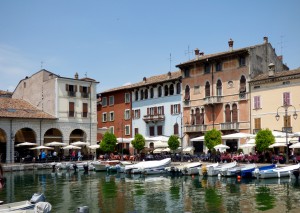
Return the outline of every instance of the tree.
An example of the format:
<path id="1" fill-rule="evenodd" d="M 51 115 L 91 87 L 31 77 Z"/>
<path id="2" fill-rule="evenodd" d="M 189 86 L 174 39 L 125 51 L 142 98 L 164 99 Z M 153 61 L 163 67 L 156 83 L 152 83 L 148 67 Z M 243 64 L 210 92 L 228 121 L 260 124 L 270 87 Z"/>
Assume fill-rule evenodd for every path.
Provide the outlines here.
<path id="1" fill-rule="evenodd" d="M 216 145 L 221 144 L 222 139 L 221 136 L 221 132 L 215 129 L 213 129 L 211 130 L 206 132 L 204 138 L 205 146 L 210 150 L 212 150 Z"/>
<path id="2" fill-rule="evenodd" d="M 268 147 L 274 143 L 275 142 L 275 138 L 272 133 L 273 132 L 268 129 L 264 129 L 266 130 L 261 129 L 263 130 L 258 131 L 256 135 L 255 142 L 256 146 L 256 150 L 261 153 L 268 149 Z"/>
<path id="3" fill-rule="evenodd" d="M 174 135 L 173 135 L 169 137 L 168 141 L 168 145 L 170 149 L 170 150 L 175 151 L 180 146 L 179 137 Z"/>
<path id="4" fill-rule="evenodd" d="M 145 145 L 145 138 L 140 134 L 136 134 L 134 138 L 131 143 L 134 148 L 138 150 L 138 154 L 140 151 L 140 150 L 144 149 Z"/>
<path id="5" fill-rule="evenodd" d="M 115 149 L 117 143 L 117 139 L 116 139 L 115 135 L 109 132 L 105 132 L 105 133 L 101 142 L 100 145 L 101 150 L 103 150 L 105 152 L 113 152 Z"/>

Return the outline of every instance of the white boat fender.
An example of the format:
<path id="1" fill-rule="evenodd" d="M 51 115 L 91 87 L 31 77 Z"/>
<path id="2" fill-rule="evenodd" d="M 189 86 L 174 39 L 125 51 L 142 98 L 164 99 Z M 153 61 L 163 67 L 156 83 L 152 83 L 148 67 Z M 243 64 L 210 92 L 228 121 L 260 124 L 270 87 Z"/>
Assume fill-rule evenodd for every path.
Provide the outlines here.
<path id="1" fill-rule="evenodd" d="M 52 208 L 52 205 L 50 203 L 46 202 L 40 202 L 36 204 L 34 208 L 34 213 L 47 213 L 51 212 Z"/>

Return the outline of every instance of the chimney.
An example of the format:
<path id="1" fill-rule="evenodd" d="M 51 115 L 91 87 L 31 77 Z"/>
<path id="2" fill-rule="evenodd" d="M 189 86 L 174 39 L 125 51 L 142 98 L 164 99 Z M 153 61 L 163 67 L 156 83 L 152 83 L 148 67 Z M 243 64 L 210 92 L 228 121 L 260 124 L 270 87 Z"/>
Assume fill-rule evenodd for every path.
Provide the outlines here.
<path id="1" fill-rule="evenodd" d="M 263 37 L 264 41 L 264 44 L 267 44 L 268 42 L 268 37 L 264 36 L 266 37 Z"/>
<path id="2" fill-rule="evenodd" d="M 75 79 L 79 79 L 77 78 L 79 77 L 77 71 L 75 74 Z"/>
<path id="3" fill-rule="evenodd" d="M 166 75 L 168 75 L 168 79 L 172 78 L 171 77 L 171 72 L 167 72 L 169 73 Z"/>
<path id="4" fill-rule="evenodd" d="M 277 57 L 282 63 L 283 60 L 283 56 L 281 55 Z"/>
<path id="5" fill-rule="evenodd" d="M 233 51 L 233 45 L 234 41 L 230 38 L 230 40 L 228 42 L 229 47 L 229 51 Z"/>
<path id="6" fill-rule="evenodd" d="M 146 77 L 143 77 L 143 82 L 146 83 Z"/>
<path id="7" fill-rule="evenodd" d="M 197 48 L 194 50 L 195 54 L 195 58 L 198 59 L 199 59 L 199 49 Z"/>
<path id="8" fill-rule="evenodd" d="M 269 77 L 273 77 L 275 73 L 275 65 L 272 63 L 271 62 L 268 66 L 268 75 Z"/>

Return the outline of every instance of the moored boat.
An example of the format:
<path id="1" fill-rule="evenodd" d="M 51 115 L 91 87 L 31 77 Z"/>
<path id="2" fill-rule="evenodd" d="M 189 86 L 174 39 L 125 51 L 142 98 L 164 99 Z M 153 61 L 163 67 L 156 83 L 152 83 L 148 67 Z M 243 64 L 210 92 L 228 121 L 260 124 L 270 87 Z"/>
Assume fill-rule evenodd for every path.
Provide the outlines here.
<path id="1" fill-rule="evenodd" d="M 295 170 L 300 168 L 300 164 L 295 164 L 297 165 L 286 166 L 284 167 L 271 169 L 260 171 L 257 174 L 258 178 L 273 178 L 290 177 L 290 176 L 294 169 Z"/>
<path id="2" fill-rule="evenodd" d="M 249 169 L 247 170 L 241 171 L 241 176 L 243 177 L 247 177 L 252 178 L 252 177 L 256 178 L 259 171 L 269 170 L 270 169 L 274 169 L 276 166 L 276 164 L 270 164 L 272 165 L 268 165 L 259 167 L 253 169 Z"/>
<path id="3" fill-rule="evenodd" d="M 169 166 L 171 162 L 171 158 L 167 158 L 162 160 L 146 161 L 143 161 L 136 164 L 130 165 L 126 165 L 124 171 L 126 173 L 130 173 L 134 174 L 141 173 L 147 169 L 157 169 L 157 170 L 161 169 L 165 169 L 165 167 Z"/>
<path id="4" fill-rule="evenodd" d="M 219 166 L 213 167 L 209 167 L 207 171 L 207 175 L 210 176 L 216 176 L 221 173 L 219 172 L 222 170 L 224 171 L 234 167 L 238 164 L 236 163 L 238 162 L 234 161 L 233 162 L 221 164 Z"/>
<path id="5" fill-rule="evenodd" d="M 219 163 L 215 163 L 213 164 L 207 164 L 201 167 L 201 169 L 199 171 L 199 175 L 202 176 L 206 176 L 207 175 L 207 171 L 209 168 L 210 167 L 215 167 L 219 166 Z"/>
<path id="6" fill-rule="evenodd" d="M 198 175 L 199 174 L 199 170 L 201 170 L 202 163 L 198 162 L 190 162 L 192 163 L 188 163 L 183 167 L 182 172 L 185 175 L 196 175 L 196 174 Z"/>
<path id="7" fill-rule="evenodd" d="M 107 171 L 108 167 L 110 166 L 119 164 L 121 162 L 118 160 L 109 160 L 105 161 L 94 161 L 90 163 L 94 166 L 94 170 L 97 171 Z"/>

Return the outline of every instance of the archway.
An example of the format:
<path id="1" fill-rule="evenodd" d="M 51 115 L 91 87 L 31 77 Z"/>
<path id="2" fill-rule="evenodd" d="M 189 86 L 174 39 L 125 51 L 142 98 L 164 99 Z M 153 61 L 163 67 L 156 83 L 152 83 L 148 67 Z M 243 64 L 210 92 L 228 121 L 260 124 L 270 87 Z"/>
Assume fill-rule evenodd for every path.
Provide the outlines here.
<path id="1" fill-rule="evenodd" d="M 44 144 L 49 143 L 55 141 L 59 142 L 63 142 L 63 138 L 62 134 L 60 130 L 55 128 L 50 128 L 52 129 L 47 130 L 44 135 Z"/>
<path id="2" fill-rule="evenodd" d="M 70 144 L 74 142 L 80 141 L 85 142 L 87 142 L 87 136 L 85 132 L 83 130 L 79 129 L 76 129 L 71 132 L 69 140 Z M 81 150 L 69 150 L 69 154 L 71 157 L 72 153 L 72 152 L 76 152 L 76 158 L 79 151 L 80 151 L 80 155 L 84 156 L 83 157 L 82 159 L 86 158 L 88 154 L 88 150 L 86 146 L 81 146 L 82 149 Z"/>
<path id="3" fill-rule="evenodd" d="M 20 160 L 20 159 L 29 157 L 29 156 L 33 157 L 35 155 L 34 151 L 29 149 L 30 148 L 32 147 L 27 146 L 20 146 L 16 147 L 16 145 L 21 144 L 19 143 L 27 142 L 36 143 L 36 133 L 30 128 L 23 128 L 19 130 L 18 130 L 15 135 L 15 150 L 14 156 L 15 158 L 15 162 L 19 162 Z"/>
<path id="4" fill-rule="evenodd" d="M 6 151 L 7 139 L 5 131 L 2 129 L 0 129 L 0 162 L 5 162 L 6 158 Z"/>

